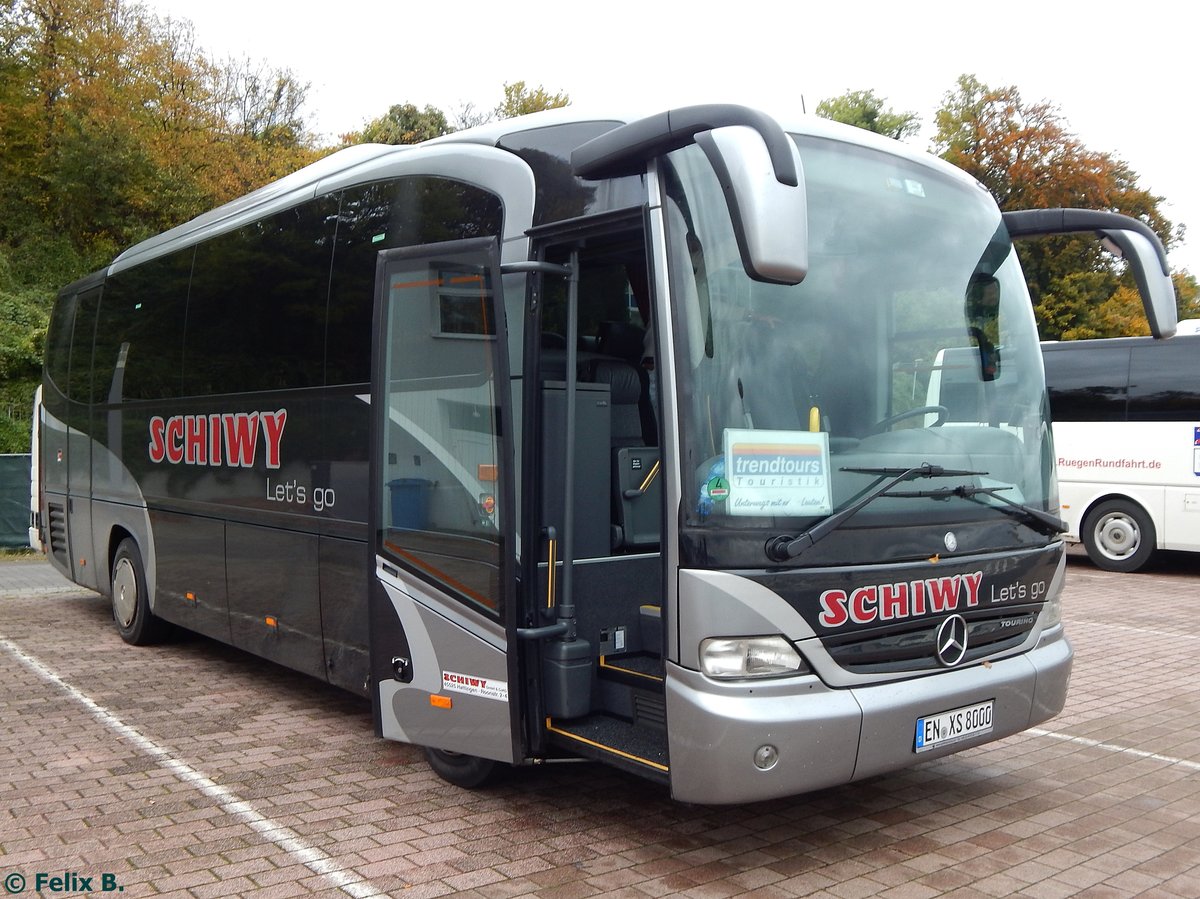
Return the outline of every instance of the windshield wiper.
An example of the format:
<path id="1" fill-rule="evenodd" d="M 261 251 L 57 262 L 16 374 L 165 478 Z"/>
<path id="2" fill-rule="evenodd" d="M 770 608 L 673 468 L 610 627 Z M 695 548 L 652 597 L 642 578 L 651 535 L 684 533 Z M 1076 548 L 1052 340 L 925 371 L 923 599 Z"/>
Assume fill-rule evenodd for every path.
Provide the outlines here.
<path id="1" fill-rule="evenodd" d="M 1048 536 L 1055 536 L 1068 530 L 1067 524 L 1057 517 L 1051 514 L 1003 496 L 1000 491 L 1014 489 L 1010 486 L 979 486 L 963 485 L 952 488 L 948 487 L 925 491 L 914 491 L 896 492 L 888 495 L 907 497 L 925 497 L 940 500 L 956 497 L 967 499 L 974 499 L 980 495 L 986 495 L 1000 501 L 1004 506 L 1001 511 L 1018 513 L 1023 522 L 1035 530 Z"/>
<path id="2" fill-rule="evenodd" d="M 907 469 L 895 468 L 841 468 L 842 471 L 880 475 L 889 479 L 878 484 L 850 505 L 826 517 L 799 536 L 782 535 L 769 539 L 765 548 L 768 558 L 777 562 L 784 562 L 797 557 L 807 549 L 836 529 L 843 523 L 874 500 L 888 493 L 894 487 L 903 482 L 919 478 L 981 476 L 988 472 L 946 469 L 941 466 L 925 463 L 919 466 Z"/>

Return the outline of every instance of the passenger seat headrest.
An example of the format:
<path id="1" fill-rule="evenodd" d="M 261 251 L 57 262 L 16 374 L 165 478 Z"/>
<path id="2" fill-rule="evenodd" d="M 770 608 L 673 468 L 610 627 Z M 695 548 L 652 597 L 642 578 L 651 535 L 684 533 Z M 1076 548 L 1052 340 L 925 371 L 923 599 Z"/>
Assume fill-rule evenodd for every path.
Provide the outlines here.
<path id="1" fill-rule="evenodd" d="M 599 359 L 590 362 L 587 380 L 599 383 L 607 383 L 610 387 L 610 398 L 612 403 L 625 405 L 638 403 L 641 393 L 641 382 L 637 369 L 631 364 L 616 360 Z"/>

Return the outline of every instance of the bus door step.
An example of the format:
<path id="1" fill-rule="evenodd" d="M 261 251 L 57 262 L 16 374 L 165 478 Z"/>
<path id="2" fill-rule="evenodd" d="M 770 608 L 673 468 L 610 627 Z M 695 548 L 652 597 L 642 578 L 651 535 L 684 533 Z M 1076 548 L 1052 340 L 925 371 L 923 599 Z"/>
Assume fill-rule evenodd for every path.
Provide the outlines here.
<path id="1" fill-rule="evenodd" d="M 601 761 L 630 772 L 666 784 L 670 781 L 665 731 L 642 726 L 618 717 L 597 713 L 574 719 L 546 719 L 546 728 L 555 743 L 581 756 Z"/>
<path id="2" fill-rule="evenodd" d="M 656 655 L 636 653 L 600 656 L 596 688 L 593 695 L 593 710 L 632 722 L 636 728 L 655 730 L 666 733 L 665 683 L 662 659 Z"/>
<path id="3" fill-rule="evenodd" d="M 599 674 L 601 678 L 642 690 L 662 692 L 664 681 L 664 666 L 660 656 L 642 652 L 635 652 L 616 655 L 602 655 L 599 659 Z"/>

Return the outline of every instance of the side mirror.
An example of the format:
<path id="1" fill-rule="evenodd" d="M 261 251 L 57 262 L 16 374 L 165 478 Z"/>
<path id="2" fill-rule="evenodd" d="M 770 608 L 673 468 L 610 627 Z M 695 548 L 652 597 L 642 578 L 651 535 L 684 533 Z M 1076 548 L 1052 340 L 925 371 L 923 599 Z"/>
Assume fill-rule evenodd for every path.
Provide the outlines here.
<path id="1" fill-rule="evenodd" d="M 803 175 L 797 147 L 774 119 L 754 109 L 728 103 L 678 108 L 622 125 L 575 148 L 571 158 L 574 173 L 580 178 L 595 179 L 644 173 L 647 161 L 695 142 L 700 145 L 708 157 L 724 191 L 742 261 L 748 275 L 756 280 L 785 284 L 797 284 L 808 274 L 807 206 Z"/>
<path id="2" fill-rule="evenodd" d="M 1160 265 L 1156 244 L 1161 247 L 1155 235 L 1154 244 L 1143 234 L 1130 230 L 1106 230 L 1101 232 L 1103 245 L 1110 252 L 1127 262 L 1143 299 L 1145 311 L 1152 333 L 1156 337 L 1169 337 L 1175 334 L 1177 327 L 1177 309 L 1174 285 L 1165 265 Z"/>
<path id="3" fill-rule="evenodd" d="M 723 189 L 743 265 L 748 275 L 756 280 L 789 285 L 800 283 L 807 274 L 808 262 L 807 201 L 802 167 L 798 152 L 791 140 L 787 140 L 796 171 L 795 183 L 789 184 L 778 177 L 764 140 L 749 127 L 733 126 L 696 134 L 696 142 L 705 152 Z"/>
<path id="4" fill-rule="evenodd" d="M 985 382 L 997 380 L 1001 373 L 1001 352 L 988 334 L 999 335 L 998 321 L 1000 288 L 998 280 L 992 275 L 976 274 L 967 287 L 965 310 L 968 321 L 973 323 L 968 330 L 978 351 L 980 380 Z"/>
<path id="5" fill-rule="evenodd" d="M 1095 232 L 1104 247 L 1127 262 L 1139 289 L 1152 335 L 1156 338 L 1172 337 L 1177 329 L 1177 312 L 1174 285 L 1171 279 L 1165 251 L 1157 235 L 1144 223 L 1132 217 L 1110 212 L 1067 208 L 1063 209 L 1011 211 L 1003 213 L 1004 222 L 1012 239 L 1068 233 Z"/>

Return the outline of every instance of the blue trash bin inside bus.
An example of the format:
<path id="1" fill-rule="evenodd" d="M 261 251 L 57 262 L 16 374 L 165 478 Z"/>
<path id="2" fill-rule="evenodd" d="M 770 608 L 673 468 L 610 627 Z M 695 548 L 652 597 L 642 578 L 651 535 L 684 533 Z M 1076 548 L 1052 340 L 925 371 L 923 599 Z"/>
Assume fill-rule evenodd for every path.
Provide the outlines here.
<path id="1" fill-rule="evenodd" d="M 413 478 L 400 478 L 387 482 L 390 490 L 392 527 L 398 529 L 425 529 L 428 524 L 429 503 L 433 482 L 425 479 Z"/>

